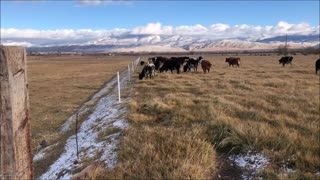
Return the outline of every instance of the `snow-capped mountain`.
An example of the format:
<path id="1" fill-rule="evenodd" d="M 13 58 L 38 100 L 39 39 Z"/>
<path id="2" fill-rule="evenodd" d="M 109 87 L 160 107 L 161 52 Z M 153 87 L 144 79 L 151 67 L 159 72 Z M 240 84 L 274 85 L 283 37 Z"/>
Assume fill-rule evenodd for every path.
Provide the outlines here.
<path id="1" fill-rule="evenodd" d="M 102 39 L 92 40 L 86 42 L 58 45 L 52 44 L 36 47 L 28 47 L 28 51 L 37 51 L 50 52 L 54 51 L 67 52 L 125 52 L 169 52 L 197 51 L 216 51 L 239 50 L 247 50 L 276 49 L 280 45 L 284 45 L 285 40 L 285 36 L 280 36 L 262 39 L 246 38 L 219 39 L 215 39 L 212 37 L 202 37 L 183 35 L 146 35 L 122 34 L 107 37 Z M 290 48 L 316 47 L 319 42 L 319 35 L 288 35 L 288 43 Z"/>

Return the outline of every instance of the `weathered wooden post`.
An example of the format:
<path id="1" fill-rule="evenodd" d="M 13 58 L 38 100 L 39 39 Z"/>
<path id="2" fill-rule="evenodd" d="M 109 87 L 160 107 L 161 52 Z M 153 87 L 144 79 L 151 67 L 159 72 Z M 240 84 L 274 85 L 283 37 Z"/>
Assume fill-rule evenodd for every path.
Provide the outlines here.
<path id="1" fill-rule="evenodd" d="M 26 66 L 27 62 L 25 49 L 21 47 L 9 47 L 0 45 L 0 179 L 33 179 L 33 173 L 31 149 L 31 143 L 29 117 L 29 104 L 27 74 Z"/>

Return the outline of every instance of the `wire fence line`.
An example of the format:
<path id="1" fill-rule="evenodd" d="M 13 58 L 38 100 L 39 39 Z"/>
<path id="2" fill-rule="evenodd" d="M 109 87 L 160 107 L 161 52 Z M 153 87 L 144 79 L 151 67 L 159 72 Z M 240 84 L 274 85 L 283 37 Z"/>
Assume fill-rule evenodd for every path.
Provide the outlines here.
<path id="1" fill-rule="evenodd" d="M 138 58 L 134 60 L 130 63 L 128 65 L 128 69 L 121 72 L 117 71 L 117 75 L 116 79 L 117 81 L 113 83 L 118 86 L 111 89 L 113 89 L 113 93 L 117 88 L 118 94 L 118 102 L 121 103 L 121 87 L 124 87 L 127 83 L 127 85 L 130 85 L 131 80 L 133 80 L 133 74 L 137 66 L 141 60 L 141 57 L 138 57 Z M 76 137 L 75 135 L 76 143 L 76 153 L 77 157 L 73 164 L 76 164 L 80 162 L 78 162 L 79 158 L 79 153 L 78 134 L 78 113 L 76 113 Z M 90 130 L 94 128 L 99 125 L 96 125 L 89 129 Z M 113 81 L 112 79 L 111 82 Z M 130 86 L 126 86 L 128 87 Z"/>
<path id="2" fill-rule="evenodd" d="M 133 79 L 133 75 L 135 72 L 137 66 L 141 60 L 141 57 L 138 57 L 138 58 L 134 60 L 130 63 L 128 65 L 128 69 L 121 73 L 118 70 L 117 74 L 117 78 L 118 92 L 118 102 L 121 103 L 121 91 L 122 83 L 120 82 L 127 82 L 129 83 Z"/>

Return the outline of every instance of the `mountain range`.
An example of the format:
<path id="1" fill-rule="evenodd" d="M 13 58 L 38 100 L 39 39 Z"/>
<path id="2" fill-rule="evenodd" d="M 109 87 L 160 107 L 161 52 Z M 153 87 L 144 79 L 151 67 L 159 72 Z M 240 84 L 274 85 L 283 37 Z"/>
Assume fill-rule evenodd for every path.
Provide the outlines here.
<path id="1" fill-rule="evenodd" d="M 55 52 L 168 52 L 207 51 L 219 51 L 242 50 L 269 50 L 278 48 L 280 45 L 284 45 L 286 40 L 286 36 L 280 36 L 256 39 L 252 38 L 241 38 L 219 39 L 213 39 L 210 37 L 202 37 L 182 35 L 152 35 L 148 34 L 142 35 L 126 34 L 122 34 L 117 36 L 109 36 L 105 38 L 83 42 L 58 45 L 45 45 L 36 47 L 32 46 L 27 48 L 28 51 Z M 319 47 L 319 34 L 315 34 L 311 35 L 288 35 L 287 38 L 289 48 Z"/>

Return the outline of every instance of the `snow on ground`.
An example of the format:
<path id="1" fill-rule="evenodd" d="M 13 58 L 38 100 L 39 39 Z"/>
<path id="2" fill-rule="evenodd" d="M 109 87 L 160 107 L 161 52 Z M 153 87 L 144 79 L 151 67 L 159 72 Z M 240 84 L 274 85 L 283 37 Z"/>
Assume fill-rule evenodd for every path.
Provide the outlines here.
<path id="1" fill-rule="evenodd" d="M 54 144 L 50 146 L 44 148 L 39 151 L 34 155 L 33 160 L 33 161 L 37 161 L 43 158 L 43 156 L 44 158 L 47 151 L 48 151 L 57 145 L 59 144 L 57 143 L 55 144 Z M 39 147 L 38 147 L 39 149 L 41 148 Z"/>
<path id="2" fill-rule="evenodd" d="M 229 156 L 229 159 L 233 161 L 237 166 L 241 168 L 244 173 L 242 174 L 242 178 L 246 180 L 251 179 L 255 179 L 256 177 L 255 178 L 256 173 L 263 169 L 269 164 L 269 160 L 264 154 L 260 153 L 255 153 L 249 152 L 245 154 L 236 154 Z"/>
<path id="3" fill-rule="evenodd" d="M 104 131 L 108 128 L 115 128 L 125 129 L 128 125 L 124 117 L 127 110 L 125 106 L 118 102 L 117 85 L 117 77 L 114 77 L 111 81 L 104 86 L 98 93 L 93 96 L 91 100 L 84 104 L 79 110 L 79 114 L 88 112 L 92 112 L 80 126 L 78 132 L 79 159 L 77 159 L 76 150 L 76 136 L 72 135 L 66 142 L 64 151 L 60 156 L 39 179 L 70 179 L 74 170 L 82 166 L 81 160 L 85 159 L 92 158 L 97 162 L 103 162 L 107 168 L 111 168 L 117 163 L 117 155 L 116 153 L 120 132 L 116 132 L 105 137 L 104 136 L 102 141 L 97 141 L 98 133 Z M 75 119 L 75 115 L 72 115 L 67 121 L 60 130 L 64 132 L 71 128 L 70 126 Z M 128 71 L 121 72 L 121 85 L 122 87 L 128 82 Z M 45 149 L 39 152 L 34 156 L 34 160 L 38 160 L 45 156 Z M 98 103 L 91 109 L 90 108 L 94 102 Z M 126 101 L 128 99 L 122 99 L 122 103 Z M 76 160 L 81 163 L 74 164 Z M 139 57 L 136 61 L 136 65 L 139 61 Z M 55 148 L 50 146 L 46 148 Z M 101 157 L 97 157 L 98 154 Z"/>

